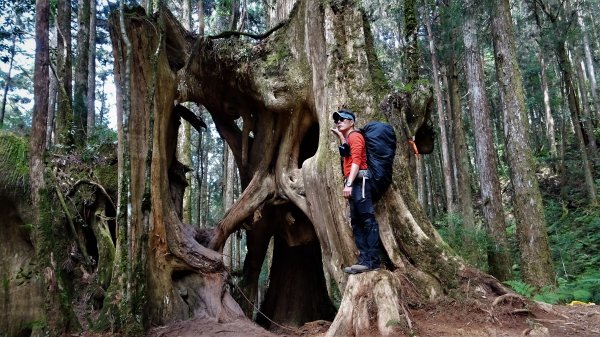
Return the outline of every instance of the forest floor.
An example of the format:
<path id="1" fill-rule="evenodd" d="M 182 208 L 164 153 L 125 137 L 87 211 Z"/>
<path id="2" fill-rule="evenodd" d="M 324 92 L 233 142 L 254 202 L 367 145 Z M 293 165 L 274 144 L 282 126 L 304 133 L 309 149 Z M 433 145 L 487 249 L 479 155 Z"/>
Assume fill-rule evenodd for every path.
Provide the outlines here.
<path id="1" fill-rule="evenodd" d="M 562 305 L 543 305 L 534 312 L 509 313 L 504 306 L 496 312 L 478 305 L 451 303 L 437 304 L 429 307 L 411 311 L 413 328 L 416 333 L 410 337 L 514 337 L 525 336 L 548 337 L 585 337 L 600 336 L 600 305 L 576 305 L 572 306 Z M 293 337 L 324 336 L 330 323 L 326 322 L 311 322 L 298 329 L 296 333 L 291 334 L 282 330 L 280 336 Z M 406 336 L 400 333 L 396 336 Z"/>
<path id="2" fill-rule="evenodd" d="M 516 309 L 516 312 L 505 305 L 495 307 L 491 310 L 484 302 L 461 303 L 451 301 L 411 310 L 412 323 L 415 334 L 410 337 L 514 337 L 525 336 L 548 337 L 585 337 L 600 336 L 600 305 L 556 305 L 552 306 L 543 304 L 534 310 Z M 320 321 L 310 322 L 299 328 L 279 328 L 269 332 L 247 321 L 236 321 L 231 323 L 221 324 L 211 320 L 196 319 L 152 329 L 147 336 L 156 337 L 212 336 L 239 337 L 323 337 L 332 322 Z M 399 332 L 394 336 L 406 336 Z M 370 336 L 367 331 L 362 336 Z"/>

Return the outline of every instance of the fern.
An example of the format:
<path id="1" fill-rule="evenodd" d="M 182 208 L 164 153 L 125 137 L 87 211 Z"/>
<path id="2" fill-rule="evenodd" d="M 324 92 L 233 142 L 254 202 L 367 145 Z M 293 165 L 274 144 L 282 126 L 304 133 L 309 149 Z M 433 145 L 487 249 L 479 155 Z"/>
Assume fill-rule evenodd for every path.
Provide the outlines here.
<path id="1" fill-rule="evenodd" d="M 514 291 L 520 295 L 530 298 L 532 297 L 535 291 L 535 287 L 522 281 L 518 280 L 508 280 L 503 282 L 505 284 L 512 288 Z"/>

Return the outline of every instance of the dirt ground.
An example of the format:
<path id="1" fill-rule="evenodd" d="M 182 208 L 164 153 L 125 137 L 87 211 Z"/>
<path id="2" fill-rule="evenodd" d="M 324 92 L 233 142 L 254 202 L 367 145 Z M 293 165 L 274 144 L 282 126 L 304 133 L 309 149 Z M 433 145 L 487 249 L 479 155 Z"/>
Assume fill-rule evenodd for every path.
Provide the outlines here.
<path id="1" fill-rule="evenodd" d="M 600 336 L 600 305 L 552 306 L 543 304 L 531 310 L 517 306 L 505 305 L 492 306 L 493 310 L 486 304 L 474 301 L 467 304 L 460 304 L 456 302 L 438 303 L 429 307 L 411 310 L 412 325 L 416 333 L 410 337 L 515 337 L 520 336 L 553 337 L 585 337 Z M 196 319 L 189 321 L 181 322 L 165 327 L 159 327 L 150 331 L 148 336 L 157 337 L 215 336 L 236 337 L 240 336 L 251 337 L 324 337 L 331 322 L 321 321 L 310 322 L 299 328 L 288 328 L 280 327 L 269 332 L 246 321 L 240 321 L 224 324 L 205 319 Z M 396 336 L 406 336 L 400 333 Z"/>
<path id="2" fill-rule="evenodd" d="M 412 311 L 413 327 L 416 332 L 412 337 L 513 337 L 521 336 L 552 337 L 585 337 L 600 336 L 600 306 L 544 306 L 547 310 L 536 310 L 536 312 L 504 313 L 486 311 L 475 306 L 468 307 L 455 305 L 450 303 L 445 305 Z M 298 329 L 293 333 L 287 333 L 279 328 L 279 336 L 294 337 L 306 337 L 310 336 L 319 337 L 324 337 L 330 322 L 311 322 Z M 401 334 L 397 336 L 405 336 Z"/>

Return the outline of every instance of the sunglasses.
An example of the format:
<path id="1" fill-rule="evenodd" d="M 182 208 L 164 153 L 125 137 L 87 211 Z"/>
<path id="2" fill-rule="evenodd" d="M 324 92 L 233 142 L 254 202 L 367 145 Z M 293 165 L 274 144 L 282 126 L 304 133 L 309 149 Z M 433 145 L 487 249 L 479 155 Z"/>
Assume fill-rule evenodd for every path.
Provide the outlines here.
<path id="1" fill-rule="evenodd" d="M 340 119 L 334 120 L 334 124 L 337 124 L 342 122 L 346 120 L 351 120 L 346 118 L 342 118 Z"/>

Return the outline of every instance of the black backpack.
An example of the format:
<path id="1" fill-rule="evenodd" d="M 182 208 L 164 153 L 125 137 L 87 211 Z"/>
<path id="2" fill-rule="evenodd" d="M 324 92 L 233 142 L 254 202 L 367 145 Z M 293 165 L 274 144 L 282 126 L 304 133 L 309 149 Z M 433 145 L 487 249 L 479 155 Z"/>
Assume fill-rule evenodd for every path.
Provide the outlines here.
<path id="1" fill-rule="evenodd" d="M 393 162 L 396 150 L 396 136 L 392 125 L 380 122 L 374 121 L 366 124 L 360 131 L 364 138 L 366 146 L 367 162 L 369 174 L 369 179 L 372 189 L 372 195 L 374 200 L 378 200 L 388 188 L 392 181 Z"/>

